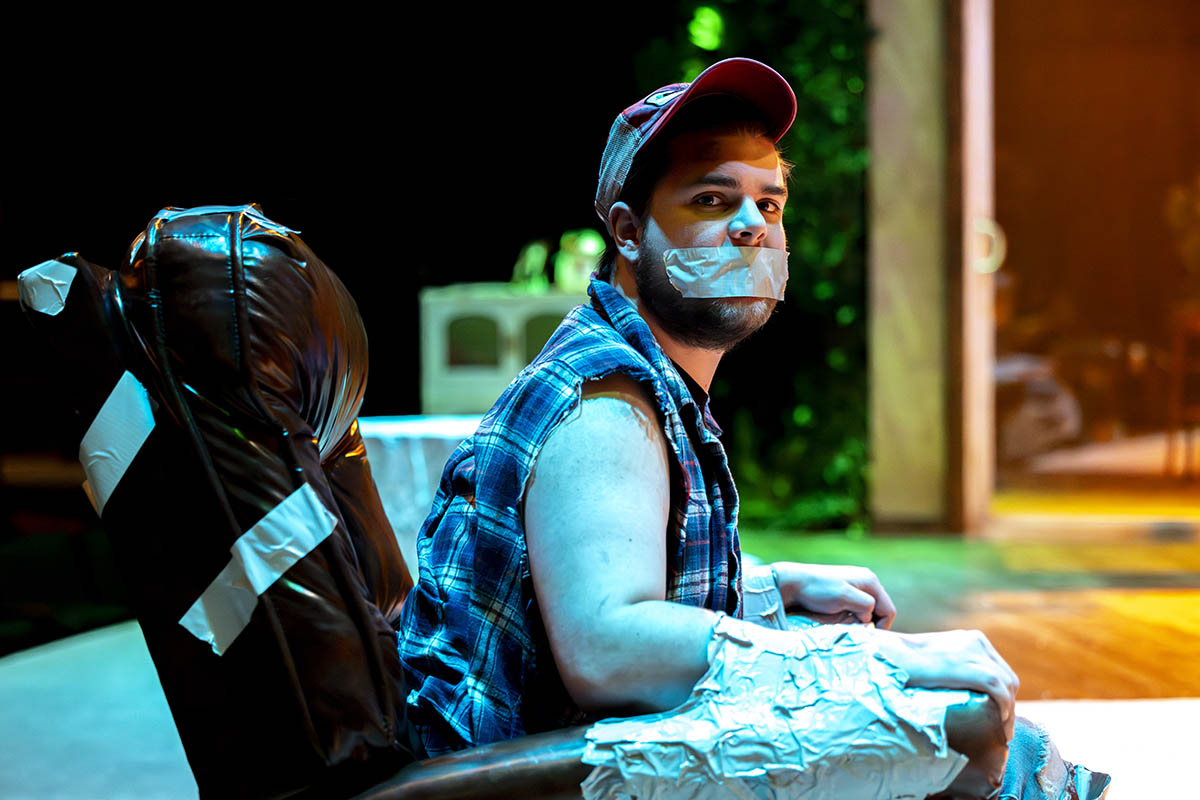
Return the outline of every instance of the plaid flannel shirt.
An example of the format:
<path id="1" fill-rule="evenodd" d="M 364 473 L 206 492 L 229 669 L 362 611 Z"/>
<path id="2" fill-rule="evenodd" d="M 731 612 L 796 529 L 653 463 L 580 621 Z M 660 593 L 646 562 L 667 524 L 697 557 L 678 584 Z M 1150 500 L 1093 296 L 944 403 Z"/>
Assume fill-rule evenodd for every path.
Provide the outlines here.
<path id="1" fill-rule="evenodd" d="M 593 303 L 571 310 L 539 355 L 502 394 L 472 437 L 462 442 L 446 463 L 434 504 L 418 535 L 419 579 L 403 606 L 399 630 L 400 656 L 411 691 L 406 702 L 429 755 L 590 721 L 571 701 L 558 674 L 536 604 L 525 545 L 522 511 L 523 493 L 537 454 L 553 428 L 579 403 L 583 381 L 621 372 L 650 387 L 659 409 L 673 463 L 666 600 L 741 616 L 741 583 L 736 492 L 716 425 L 708 410 L 698 408 L 685 383 L 636 310 L 607 283 L 593 279 L 589 291 Z"/>

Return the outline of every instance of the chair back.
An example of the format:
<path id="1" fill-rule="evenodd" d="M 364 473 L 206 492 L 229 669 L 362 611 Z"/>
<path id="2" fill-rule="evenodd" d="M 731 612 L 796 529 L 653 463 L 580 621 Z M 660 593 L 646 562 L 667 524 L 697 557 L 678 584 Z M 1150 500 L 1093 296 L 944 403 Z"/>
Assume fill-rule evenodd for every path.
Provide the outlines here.
<path id="1" fill-rule="evenodd" d="M 119 271 L 106 270 L 70 253 L 26 271 L 19 278 L 22 303 L 40 338 L 70 378 L 70 403 L 89 494 L 111 541 L 202 797 L 348 796 L 372 785 L 414 759 L 416 741 L 404 713 L 406 689 L 396 647 L 395 623 L 412 582 L 373 483 L 356 419 L 367 378 L 367 340 L 355 303 L 341 283 L 292 231 L 266 218 L 256 205 L 161 210 L 132 244 Z"/>

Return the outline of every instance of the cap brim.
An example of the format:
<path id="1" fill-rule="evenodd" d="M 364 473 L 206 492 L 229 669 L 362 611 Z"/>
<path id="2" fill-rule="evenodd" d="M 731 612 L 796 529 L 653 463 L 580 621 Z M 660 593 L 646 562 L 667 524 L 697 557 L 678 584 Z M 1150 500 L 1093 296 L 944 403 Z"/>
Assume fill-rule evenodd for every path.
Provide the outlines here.
<path id="1" fill-rule="evenodd" d="M 654 124 L 643 140 L 642 146 L 663 129 L 681 108 L 701 97 L 719 95 L 739 97 L 759 110 L 767 127 L 766 133 L 774 141 L 779 141 L 793 123 L 797 110 L 796 98 L 788 82 L 775 70 L 763 63 L 748 58 L 731 58 L 713 64 L 701 73 Z"/>

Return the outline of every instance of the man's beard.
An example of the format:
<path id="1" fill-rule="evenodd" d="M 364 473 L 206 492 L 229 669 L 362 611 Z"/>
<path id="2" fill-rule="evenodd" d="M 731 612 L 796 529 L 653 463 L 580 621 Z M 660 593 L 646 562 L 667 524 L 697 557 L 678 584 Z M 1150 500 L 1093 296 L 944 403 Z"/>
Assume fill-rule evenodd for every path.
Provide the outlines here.
<path id="1" fill-rule="evenodd" d="M 759 329 L 767 322 L 776 304 L 776 300 L 764 298 L 711 299 L 686 298 L 670 283 L 660 253 L 651 253 L 648 248 L 643 247 L 634 265 L 634 276 L 639 299 L 653 314 L 668 334 L 686 345 L 711 350 L 727 351 Z"/>

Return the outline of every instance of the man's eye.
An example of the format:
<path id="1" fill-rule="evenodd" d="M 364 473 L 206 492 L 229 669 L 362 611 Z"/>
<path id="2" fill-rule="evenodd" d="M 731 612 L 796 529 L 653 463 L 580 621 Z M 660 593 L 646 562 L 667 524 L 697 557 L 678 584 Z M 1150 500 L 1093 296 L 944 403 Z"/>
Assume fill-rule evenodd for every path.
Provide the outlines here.
<path id="1" fill-rule="evenodd" d="M 704 207 L 715 207 L 721 204 L 721 199 L 718 195 L 702 195 L 696 198 L 696 203 Z"/>
<path id="2" fill-rule="evenodd" d="M 764 200 L 759 203 L 759 209 L 765 213 L 779 213 L 782 211 L 782 207 L 776 202 L 772 200 Z"/>

